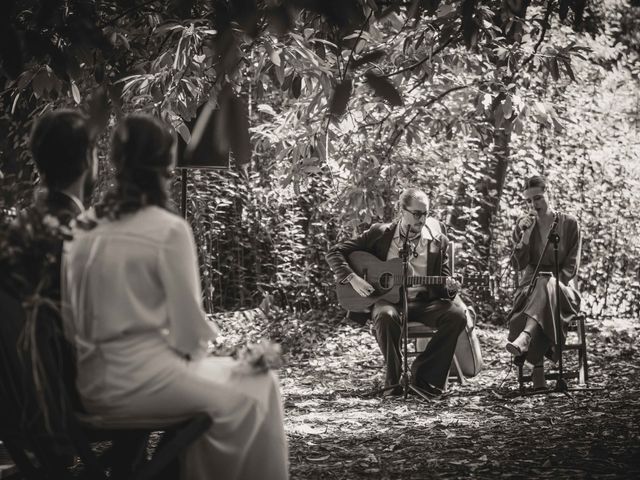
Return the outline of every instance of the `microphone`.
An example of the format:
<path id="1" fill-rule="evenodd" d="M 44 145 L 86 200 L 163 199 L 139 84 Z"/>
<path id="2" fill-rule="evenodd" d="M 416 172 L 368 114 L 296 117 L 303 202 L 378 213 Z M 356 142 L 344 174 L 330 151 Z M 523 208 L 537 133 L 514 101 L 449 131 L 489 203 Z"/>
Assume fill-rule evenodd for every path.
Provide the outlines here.
<path id="1" fill-rule="evenodd" d="M 536 215 L 531 213 L 521 217 L 517 220 L 517 224 L 519 225 L 523 232 L 531 228 L 535 225 L 535 221 Z M 525 227 L 524 227 L 520 225 L 520 221 L 528 217 L 532 219 L 532 220 L 531 224 Z"/>

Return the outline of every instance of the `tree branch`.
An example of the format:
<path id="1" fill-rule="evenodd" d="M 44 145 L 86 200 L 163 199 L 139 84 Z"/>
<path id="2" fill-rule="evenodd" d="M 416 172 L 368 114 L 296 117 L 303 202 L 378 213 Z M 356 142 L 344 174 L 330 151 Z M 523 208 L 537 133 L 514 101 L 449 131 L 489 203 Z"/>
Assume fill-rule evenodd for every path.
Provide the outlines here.
<path id="1" fill-rule="evenodd" d="M 420 108 L 428 107 L 442 99 L 453 92 L 463 90 L 474 86 L 478 86 L 488 82 L 484 81 L 476 84 L 475 83 L 463 85 L 452 87 L 444 91 L 428 100 L 426 104 L 420 105 L 419 109 Z M 358 128 L 358 132 L 369 127 L 373 127 L 382 125 L 389 118 L 393 112 L 389 111 L 383 118 L 377 121 L 372 122 L 361 125 Z M 414 103 L 411 108 L 415 106 Z"/>
<path id="2" fill-rule="evenodd" d="M 554 7 L 554 0 L 548 0 L 544 18 L 542 25 L 542 31 L 540 37 L 535 45 L 532 53 L 523 62 L 520 67 L 521 71 L 528 63 L 532 61 L 541 45 L 545 37 L 549 24 L 549 20 Z"/>
<path id="3" fill-rule="evenodd" d="M 368 24 L 371 17 L 373 13 L 373 9 L 371 11 L 365 20 L 361 28 L 357 38 L 351 50 L 349 57 L 345 66 L 344 71 L 342 75 L 342 81 L 346 78 L 347 71 L 353 59 L 354 53 L 356 48 L 363 33 L 364 29 Z"/>
<path id="4" fill-rule="evenodd" d="M 103 24 L 98 28 L 103 28 L 107 26 L 113 25 L 119 20 L 138 10 L 140 10 L 150 4 L 158 2 L 160 0 L 149 0 L 139 5 L 137 5 L 126 10 L 124 12 Z"/>
<path id="5" fill-rule="evenodd" d="M 392 140 L 390 143 L 384 158 L 388 159 L 392 149 L 398 141 L 403 133 L 406 129 L 422 112 L 419 109 L 414 116 L 401 128 L 396 127 Z"/>
<path id="6" fill-rule="evenodd" d="M 426 57 L 418 61 L 413 64 L 401 69 L 391 73 L 383 75 L 382 76 L 387 78 L 393 76 L 412 70 L 418 67 L 439 53 L 445 48 L 452 43 L 454 37 L 450 37 L 447 41 L 443 43 Z"/>

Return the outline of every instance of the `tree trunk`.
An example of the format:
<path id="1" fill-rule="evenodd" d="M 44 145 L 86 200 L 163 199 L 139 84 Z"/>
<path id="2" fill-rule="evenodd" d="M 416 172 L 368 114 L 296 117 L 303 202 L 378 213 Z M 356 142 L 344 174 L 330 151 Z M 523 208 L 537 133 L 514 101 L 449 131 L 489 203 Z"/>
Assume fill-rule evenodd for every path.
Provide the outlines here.
<path id="1" fill-rule="evenodd" d="M 469 196 L 468 180 L 463 178 L 457 188 L 453 210 L 447 222 L 456 230 L 464 230 L 469 222 L 461 220 L 462 206 L 479 206 L 475 219 L 479 223 L 480 237 L 475 239 L 475 246 L 486 263 L 489 258 L 492 239 L 491 224 L 494 217 L 498 210 L 508 169 L 510 154 L 510 146 L 513 117 L 504 118 L 502 107 L 502 101 L 507 97 L 507 93 L 501 91 L 494 99 L 491 112 L 486 119 L 489 126 L 493 127 L 491 138 L 493 146 L 491 157 L 481 169 L 482 177 L 476 181 L 475 188 L 479 195 L 474 199 Z M 501 28 L 510 43 L 519 43 L 523 40 L 520 22 L 512 22 L 509 31 L 504 31 L 514 17 L 525 19 L 530 0 L 503 0 L 501 13 L 493 19 Z M 513 77 L 504 79 L 504 84 L 508 85 L 513 82 Z M 474 160 L 468 160 L 463 170 L 470 171 L 468 163 Z M 485 144 L 481 146 L 484 149 L 490 145 Z M 511 90 L 508 95 L 513 95 L 515 91 Z M 500 66 L 496 58 L 496 67 Z"/>

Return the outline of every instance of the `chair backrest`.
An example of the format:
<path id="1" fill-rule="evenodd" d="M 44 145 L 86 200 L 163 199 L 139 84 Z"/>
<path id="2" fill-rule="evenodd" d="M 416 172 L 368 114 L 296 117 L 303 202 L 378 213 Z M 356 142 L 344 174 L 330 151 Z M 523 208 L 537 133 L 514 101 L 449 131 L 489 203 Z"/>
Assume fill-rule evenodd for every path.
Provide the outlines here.
<path id="1" fill-rule="evenodd" d="M 452 275 L 455 273 L 455 265 L 456 257 L 455 259 L 456 251 L 456 244 L 454 241 L 450 241 L 448 245 L 448 252 L 447 250 L 449 268 Z"/>
<path id="2" fill-rule="evenodd" d="M 68 468 L 76 455 L 84 464 L 85 477 L 94 480 L 107 480 L 107 468 L 111 467 L 111 478 L 152 479 L 160 472 L 169 473 L 168 478 L 176 478 L 171 472 L 180 453 L 211 426 L 212 421 L 206 413 L 197 414 L 173 425 L 159 423 L 157 429 L 152 425 L 140 428 L 125 426 L 118 428 L 96 428 L 80 423 L 71 393 L 76 389 L 66 382 L 64 350 L 66 346 L 57 313 L 47 309 L 39 310 L 36 328 L 37 348 L 44 374 L 44 384 L 41 388 L 34 382 L 32 357 L 21 354 L 18 344 L 27 319 L 21 301 L 0 285 L 0 437 L 23 476 L 28 480 L 64 480 L 76 478 Z M 163 430 L 169 441 L 157 447 L 151 461 L 145 462 L 148 435 L 155 430 Z M 112 453 L 108 463 L 98 459 L 91 448 L 89 439 L 112 442 Z M 46 404 L 48 416 L 43 415 L 43 405 L 39 398 Z"/>
<path id="3" fill-rule="evenodd" d="M 71 478 L 66 466 L 72 453 L 66 431 L 66 422 L 70 411 L 56 356 L 51 348 L 52 334 L 55 328 L 50 312 L 42 311 L 38 317 L 36 337 L 44 381 L 41 385 L 34 381 L 32 356 L 20 350 L 19 345 L 26 321 L 26 316 L 20 300 L 5 289 L 0 287 L 0 406 L 0 436 L 23 474 L 28 478 L 43 478 L 44 473 L 50 478 Z"/>

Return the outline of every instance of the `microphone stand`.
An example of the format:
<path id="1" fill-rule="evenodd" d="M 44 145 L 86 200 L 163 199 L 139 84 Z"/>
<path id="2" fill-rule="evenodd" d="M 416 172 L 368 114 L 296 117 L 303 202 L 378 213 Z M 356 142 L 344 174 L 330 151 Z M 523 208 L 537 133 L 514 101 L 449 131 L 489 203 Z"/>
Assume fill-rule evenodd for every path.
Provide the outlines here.
<path id="1" fill-rule="evenodd" d="M 554 391 L 563 393 L 571 399 L 566 381 L 563 375 L 563 335 L 561 314 L 560 305 L 561 294 L 560 283 L 559 254 L 559 244 L 560 236 L 557 231 L 557 216 L 553 226 L 549 234 L 548 240 L 553 243 L 554 249 L 554 264 L 555 286 L 556 299 L 555 312 L 555 333 L 556 347 L 558 355 L 558 374 Z"/>
<path id="2" fill-rule="evenodd" d="M 402 249 L 399 253 L 402 260 L 402 281 L 400 289 L 401 305 L 400 313 L 402 333 L 402 359 L 400 380 L 399 383 L 385 387 L 380 391 L 384 392 L 394 389 L 398 387 L 402 387 L 404 400 L 407 399 L 409 391 L 412 391 L 425 400 L 432 399 L 420 389 L 410 382 L 408 363 L 408 291 L 407 293 L 408 283 L 409 259 L 411 252 L 408 240 L 408 227 L 404 239 Z"/>

